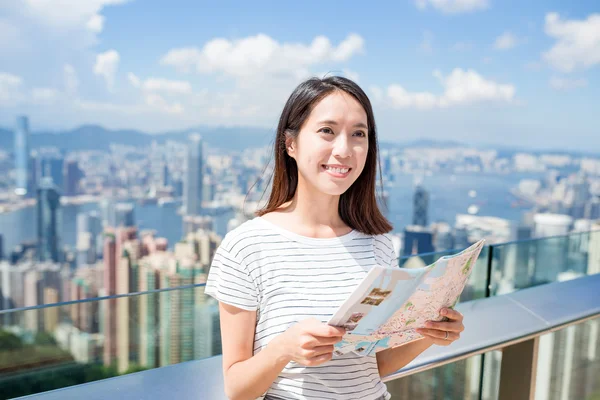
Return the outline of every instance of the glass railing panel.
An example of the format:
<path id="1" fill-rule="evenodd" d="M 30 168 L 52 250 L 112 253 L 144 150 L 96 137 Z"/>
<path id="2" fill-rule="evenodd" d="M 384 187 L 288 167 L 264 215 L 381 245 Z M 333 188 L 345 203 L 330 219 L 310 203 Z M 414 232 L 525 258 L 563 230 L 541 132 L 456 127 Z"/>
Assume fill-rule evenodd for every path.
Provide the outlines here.
<path id="1" fill-rule="evenodd" d="M 584 232 L 561 236 L 526 240 L 503 244 L 493 245 L 492 268 L 492 295 L 503 294 L 530 287 L 553 282 L 569 280 L 586 275 L 600 272 L 600 232 Z"/>
<path id="2" fill-rule="evenodd" d="M 41 308 L 0 313 L 0 398 L 11 398 L 93 381 L 110 377 L 211 356 L 221 353 L 218 307 L 216 301 L 205 295 L 202 286 L 99 300 L 87 301 Z"/>
<path id="3" fill-rule="evenodd" d="M 554 400 L 571 399 L 594 400 L 600 399 L 600 317 L 596 319 L 572 326 L 541 336 L 539 340 L 537 371 L 535 383 L 535 400 Z"/>
<path id="4" fill-rule="evenodd" d="M 476 400 L 480 399 L 480 391 L 481 368 L 482 356 L 475 356 L 466 359 L 442 366 L 390 381 L 386 383 L 388 390 L 394 399 L 433 399 L 456 400 Z"/>

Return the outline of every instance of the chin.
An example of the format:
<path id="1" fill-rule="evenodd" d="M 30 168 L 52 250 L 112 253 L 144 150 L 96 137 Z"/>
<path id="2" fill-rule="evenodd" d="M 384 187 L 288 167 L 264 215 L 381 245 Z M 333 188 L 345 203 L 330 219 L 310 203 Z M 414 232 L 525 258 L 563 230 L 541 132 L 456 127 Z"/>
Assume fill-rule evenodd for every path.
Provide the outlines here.
<path id="1" fill-rule="evenodd" d="M 351 185 L 346 185 L 340 186 L 329 184 L 327 185 L 322 185 L 319 189 L 320 191 L 329 195 L 336 196 L 338 196 L 344 193 L 349 189 Z"/>

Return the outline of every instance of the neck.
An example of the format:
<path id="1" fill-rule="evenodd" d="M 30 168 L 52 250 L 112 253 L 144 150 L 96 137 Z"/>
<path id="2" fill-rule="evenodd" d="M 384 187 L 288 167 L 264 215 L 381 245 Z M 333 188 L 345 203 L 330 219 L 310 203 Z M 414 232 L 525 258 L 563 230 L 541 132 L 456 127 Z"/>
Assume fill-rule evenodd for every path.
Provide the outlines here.
<path id="1" fill-rule="evenodd" d="M 320 192 L 317 190 L 310 190 L 305 183 L 299 180 L 295 195 L 287 209 L 289 213 L 294 215 L 294 219 L 306 227 L 313 228 L 326 227 L 337 228 L 345 226 L 339 214 L 338 208 L 340 195 L 331 195 Z"/>

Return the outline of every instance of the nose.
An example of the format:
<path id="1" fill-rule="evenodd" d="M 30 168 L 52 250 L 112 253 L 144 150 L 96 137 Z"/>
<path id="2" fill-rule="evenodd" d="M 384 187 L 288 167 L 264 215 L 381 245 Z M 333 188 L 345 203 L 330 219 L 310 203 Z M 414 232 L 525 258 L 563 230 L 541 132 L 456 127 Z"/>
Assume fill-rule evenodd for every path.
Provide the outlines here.
<path id="1" fill-rule="evenodd" d="M 352 150 L 348 141 L 347 135 L 341 134 L 336 137 L 334 144 L 333 151 L 333 155 L 340 158 L 347 158 L 351 156 Z"/>

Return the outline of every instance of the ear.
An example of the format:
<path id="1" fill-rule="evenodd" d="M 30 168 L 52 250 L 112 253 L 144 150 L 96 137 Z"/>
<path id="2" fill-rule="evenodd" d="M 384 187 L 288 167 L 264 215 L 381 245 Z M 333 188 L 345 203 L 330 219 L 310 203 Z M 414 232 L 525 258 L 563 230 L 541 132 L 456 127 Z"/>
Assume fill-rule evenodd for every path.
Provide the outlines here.
<path id="1" fill-rule="evenodd" d="M 288 155 L 292 158 L 294 158 L 295 154 L 296 144 L 294 138 L 290 136 L 286 136 L 285 146 L 285 150 Z"/>

